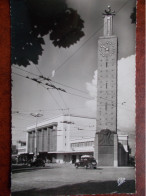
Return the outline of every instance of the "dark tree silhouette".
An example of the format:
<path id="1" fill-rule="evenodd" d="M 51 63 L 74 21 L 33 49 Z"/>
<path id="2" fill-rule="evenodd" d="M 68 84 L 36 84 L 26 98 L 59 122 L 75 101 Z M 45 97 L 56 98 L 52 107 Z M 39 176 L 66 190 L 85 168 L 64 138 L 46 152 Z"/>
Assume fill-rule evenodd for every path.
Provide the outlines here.
<path id="1" fill-rule="evenodd" d="M 131 23 L 135 23 L 136 25 L 136 6 L 135 8 L 134 6 L 133 11 L 130 16 L 131 20 Z"/>
<path id="2" fill-rule="evenodd" d="M 37 65 L 40 54 L 41 56 L 43 51 L 42 45 L 45 44 L 44 41 L 43 36 L 48 35 L 54 46 L 62 47 L 66 48 L 76 43 L 80 38 L 84 36 L 84 32 L 82 30 L 84 26 L 84 21 L 80 17 L 76 10 L 69 8 L 64 0 L 11 0 L 11 47 L 12 45 L 11 52 L 11 60 L 12 64 L 15 64 L 26 67 L 32 62 Z"/>

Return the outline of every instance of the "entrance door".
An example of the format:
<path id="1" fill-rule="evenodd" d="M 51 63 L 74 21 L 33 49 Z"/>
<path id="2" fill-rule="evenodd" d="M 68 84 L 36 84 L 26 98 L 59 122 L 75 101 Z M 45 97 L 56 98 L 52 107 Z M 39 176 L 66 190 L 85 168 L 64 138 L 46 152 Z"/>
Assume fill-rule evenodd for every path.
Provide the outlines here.
<path id="1" fill-rule="evenodd" d="M 74 164 L 76 161 L 76 155 L 72 155 L 72 163 Z"/>

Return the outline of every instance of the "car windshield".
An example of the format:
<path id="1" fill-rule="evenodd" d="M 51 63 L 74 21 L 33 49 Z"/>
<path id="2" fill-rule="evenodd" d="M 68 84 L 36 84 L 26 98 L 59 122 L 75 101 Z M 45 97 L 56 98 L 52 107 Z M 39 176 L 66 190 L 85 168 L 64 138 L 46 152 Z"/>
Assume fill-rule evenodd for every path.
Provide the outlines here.
<path id="1" fill-rule="evenodd" d="M 96 160 L 92 158 L 83 158 L 82 157 L 81 162 L 83 161 L 96 162 Z"/>

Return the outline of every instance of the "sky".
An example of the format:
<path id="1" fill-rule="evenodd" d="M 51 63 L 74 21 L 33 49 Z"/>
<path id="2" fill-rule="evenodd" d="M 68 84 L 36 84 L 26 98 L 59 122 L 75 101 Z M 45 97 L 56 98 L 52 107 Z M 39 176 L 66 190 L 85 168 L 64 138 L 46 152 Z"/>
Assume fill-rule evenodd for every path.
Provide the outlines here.
<path id="1" fill-rule="evenodd" d="M 135 24 L 131 24 L 130 15 L 135 5 L 135 0 L 67 0 L 68 6 L 76 10 L 84 21 L 84 30 L 85 36 L 75 44 L 66 49 L 55 47 L 51 42 L 48 35 L 44 36 L 45 44 L 43 47 L 44 50 L 42 56 L 39 56 L 39 62 L 36 66 L 32 63 L 27 68 L 19 67 L 16 65 L 12 65 L 12 77 L 13 81 L 12 92 L 12 142 L 15 143 L 19 140 L 25 141 L 26 127 L 35 123 L 36 119 L 31 114 L 41 113 L 43 116 L 37 119 L 39 122 L 52 117 L 62 114 L 69 114 L 82 115 L 96 117 L 96 102 L 95 98 L 96 94 L 97 76 L 98 72 L 97 67 L 97 43 L 99 36 L 103 36 L 103 21 L 102 12 L 110 5 L 115 12 L 113 28 L 114 29 L 114 33 L 118 38 L 118 129 L 134 131 L 135 127 L 135 45 L 136 47 L 135 38 Z M 42 74 L 43 76 L 52 78 L 52 84 L 64 89 L 68 92 L 66 93 L 59 91 L 53 89 L 47 90 L 40 85 L 23 77 L 17 75 L 32 76 L 29 72 L 38 75 Z"/>

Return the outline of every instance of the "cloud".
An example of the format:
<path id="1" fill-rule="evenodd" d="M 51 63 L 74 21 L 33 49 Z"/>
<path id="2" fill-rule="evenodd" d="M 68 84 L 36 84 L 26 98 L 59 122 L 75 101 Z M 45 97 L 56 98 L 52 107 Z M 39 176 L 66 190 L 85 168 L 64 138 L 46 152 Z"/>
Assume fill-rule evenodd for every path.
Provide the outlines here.
<path id="1" fill-rule="evenodd" d="M 98 79 L 97 73 L 97 69 L 95 72 L 94 70 L 94 75 L 92 80 L 91 83 L 87 82 L 86 85 L 87 91 L 88 89 L 89 95 L 94 99 L 86 101 L 86 106 L 94 112 L 96 112 L 96 103 L 97 89 L 97 77 Z"/>
<path id="2" fill-rule="evenodd" d="M 52 77 L 56 76 L 55 75 L 55 70 L 53 70 L 52 73 Z"/>
<path id="3" fill-rule="evenodd" d="M 94 75 L 91 83 L 86 83 L 86 87 L 91 97 L 95 98 L 97 94 L 96 95 L 97 91 L 97 69 L 94 73 Z"/>
<path id="4" fill-rule="evenodd" d="M 127 129 L 131 129 L 131 130 L 135 129 L 135 55 L 132 55 L 126 58 L 123 58 L 118 61 L 118 129 L 123 130 L 121 131 L 126 131 Z M 88 101 L 86 101 L 86 106 L 91 110 L 96 113 L 96 105 L 97 85 L 97 81 L 98 73 L 97 69 L 94 73 L 91 83 L 86 83 L 86 87 L 90 95 L 93 99 Z"/>

